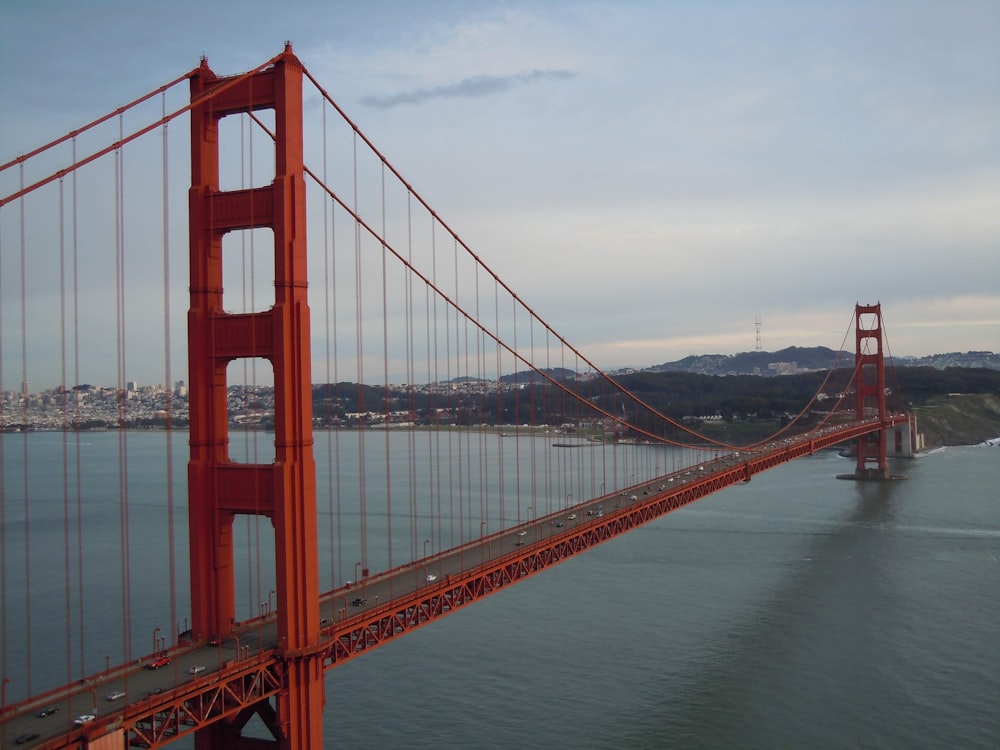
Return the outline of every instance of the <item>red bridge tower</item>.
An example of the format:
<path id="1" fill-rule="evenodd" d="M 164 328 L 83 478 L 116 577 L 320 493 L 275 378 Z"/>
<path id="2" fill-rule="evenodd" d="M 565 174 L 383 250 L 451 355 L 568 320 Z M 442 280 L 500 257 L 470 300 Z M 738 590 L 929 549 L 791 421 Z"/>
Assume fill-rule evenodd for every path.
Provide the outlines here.
<path id="1" fill-rule="evenodd" d="M 216 723 L 196 733 L 197 750 L 271 745 L 291 750 L 322 747 L 323 670 L 319 647 L 319 596 L 315 470 L 313 455 L 309 319 L 307 299 L 305 184 L 303 166 L 302 67 L 289 45 L 273 66 L 241 78 L 218 78 L 204 61 L 191 80 L 191 119 L 192 185 L 190 191 L 190 308 L 188 317 L 190 425 L 189 504 L 192 615 L 193 635 L 200 639 L 230 632 L 235 615 L 235 587 L 233 565 L 233 522 L 237 513 L 270 517 L 275 533 L 277 615 L 281 690 L 276 710 L 265 700 L 254 708 L 275 737 L 274 743 L 239 737 L 250 714 Z M 235 463 L 228 454 L 227 367 L 234 359 L 264 357 L 273 365 L 275 408 L 275 458 L 272 464 Z M 274 182 L 263 187 L 231 191 L 219 190 L 219 121 L 227 115 L 273 108 L 276 128 Z M 269 227 L 274 231 L 274 303 L 269 311 L 228 315 L 223 309 L 222 239 L 226 232 Z"/>
<path id="2" fill-rule="evenodd" d="M 856 358 L 855 365 L 856 419 L 861 420 L 877 416 L 883 426 L 878 432 L 858 438 L 855 479 L 889 479 L 886 456 L 887 420 L 881 310 L 880 303 L 874 305 L 856 305 Z"/>

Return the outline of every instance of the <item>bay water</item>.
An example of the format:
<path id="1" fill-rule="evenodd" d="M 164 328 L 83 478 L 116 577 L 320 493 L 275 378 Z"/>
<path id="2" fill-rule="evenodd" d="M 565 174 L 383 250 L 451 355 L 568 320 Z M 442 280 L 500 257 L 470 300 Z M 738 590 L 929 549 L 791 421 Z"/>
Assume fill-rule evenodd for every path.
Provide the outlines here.
<path id="1" fill-rule="evenodd" d="M 792 462 L 668 515 L 327 672 L 325 721 L 326 747 L 497 748 L 999 748 L 1000 729 L 1000 447 L 944 448 L 891 467 L 906 480 L 876 483 L 837 480 L 854 465 L 831 450 Z M 132 433 L 127 438 L 128 480 L 105 457 L 121 453 L 121 436 L 111 431 L 68 441 L 60 434 L 3 435 L 3 613 L 0 619 L 8 703 L 143 653 L 171 626 L 183 630 L 187 610 L 186 433 Z M 247 611 L 269 595 L 268 552 L 255 540 L 269 536 L 248 523 L 238 534 L 262 561 L 238 561 L 251 567 L 241 607 Z M 322 563 L 336 578 L 347 577 L 357 555 L 351 548 L 342 563 L 328 550 Z M 169 438 L 175 459 L 171 483 L 164 477 L 164 446 Z M 162 544 L 173 528 L 173 556 Z M 318 475 L 324 475 L 323 451 L 317 451 Z"/>
<path id="2" fill-rule="evenodd" d="M 327 733 L 329 747 L 500 748 L 996 748 L 1000 746 L 1000 459 L 995 447 L 948 448 L 891 467 L 909 479 L 885 484 L 835 480 L 853 465 L 832 451 L 798 460 L 695 503 L 333 671 L 327 679 Z"/>

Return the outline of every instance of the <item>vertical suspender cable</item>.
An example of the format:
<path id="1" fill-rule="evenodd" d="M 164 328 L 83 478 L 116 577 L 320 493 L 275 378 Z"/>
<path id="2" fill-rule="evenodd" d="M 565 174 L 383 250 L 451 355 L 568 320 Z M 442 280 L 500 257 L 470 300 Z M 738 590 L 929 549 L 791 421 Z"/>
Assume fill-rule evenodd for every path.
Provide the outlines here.
<path id="1" fill-rule="evenodd" d="M 173 449 L 172 403 L 173 387 L 171 361 L 170 296 L 170 270 L 169 253 L 170 249 L 169 220 L 169 138 L 168 123 L 164 122 L 162 130 L 162 197 L 163 239 L 162 252 L 163 256 L 164 332 L 164 377 L 166 417 L 166 478 L 168 525 L 169 585 L 169 609 L 171 626 L 178 623 L 176 587 L 175 512 L 173 477 Z M 166 93 L 161 94 L 161 113 L 166 115 Z M 177 636 L 177 629 L 171 627 L 174 640 Z"/>
<path id="2" fill-rule="evenodd" d="M 364 401 L 363 292 L 363 281 L 361 243 L 361 226 L 355 221 L 354 228 L 355 270 L 356 364 L 358 391 L 358 404 L 360 427 L 358 436 L 359 450 L 358 458 L 359 474 L 359 492 L 361 551 L 360 560 L 362 571 L 367 570 L 367 533 L 365 445 L 366 439 L 365 420 L 366 406 Z M 353 190 L 354 212 L 358 216 L 358 168 L 357 135 L 353 136 Z"/>
<path id="3" fill-rule="evenodd" d="M 410 420 L 414 419 L 416 410 L 414 385 L 415 377 L 415 344 L 413 280 L 413 274 L 407 269 L 405 275 L 405 323 L 407 388 L 410 396 Z M 408 432 L 408 455 L 409 469 L 408 476 L 410 523 L 409 535 L 410 539 L 410 550 L 409 561 L 417 560 L 417 545 L 418 523 L 416 458 L 416 431 L 411 428 Z M 408 189 L 406 193 L 407 207 L 407 257 L 412 266 L 413 251 L 412 194 Z"/>
<path id="4" fill-rule="evenodd" d="M 465 503 L 466 527 L 462 537 L 464 543 L 473 540 L 472 481 L 472 431 L 478 429 L 475 425 L 475 393 L 467 393 L 466 412 L 466 428 L 464 432 L 465 444 L 465 469 L 464 474 L 465 480 L 462 491 Z M 464 379 L 465 383 L 472 383 L 469 365 L 470 350 L 469 339 L 470 332 L 467 318 L 463 323 L 463 337 L 464 341 L 463 360 L 465 364 Z"/>
<path id="5" fill-rule="evenodd" d="M 125 365 L 125 326 L 124 211 L 124 172 L 123 165 L 124 157 L 121 147 L 114 150 L 115 158 L 115 238 L 116 302 L 118 409 L 119 480 L 121 591 L 122 603 L 123 658 L 127 663 L 131 658 L 131 623 L 130 600 L 128 476 L 127 449 L 127 387 Z M 123 130 L 123 118 L 119 115 L 119 137 Z"/>
<path id="6" fill-rule="evenodd" d="M 575 457 L 576 471 L 576 486 L 568 488 L 570 494 L 582 495 L 584 491 L 584 462 L 582 458 L 583 453 L 577 453 Z M 578 412 L 581 416 L 581 420 L 585 420 L 588 415 L 583 409 L 584 403 L 578 400 Z M 574 356 L 574 373 L 578 374 L 580 366 L 578 358 Z M 591 481 L 591 496 L 593 496 L 593 484 Z"/>
<path id="7" fill-rule="evenodd" d="M 500 344 L 499 285 L 494 277 L 494 325 L 497 336 L 496 355 L 497 415 L 497 426 L 502 429 L 503 423 L 502 353 L 502 348 Z M 504 446 L 503 435 L 501 431 L 497 442 L 498 488 L 498 511 L 501 530 L 507 527 L 505 512 L 505 475 L 503 470 Z"/>
<path id="8" fill-rule="evenodd" d="M 427 436 L 427 465 L 428 469 L 427 484 L 427 508 L 428 526 L 421 556 L 426 556 L 426 540 L 433 538 L 434 526 L 434 514 L 436 491 L 434 467 L 436 442 L 438 429 L 436 408 L 439 392 L 434 375 L 436 367 L 432 360 L 433 352 L 432 344 L 433 336 L 432 323 L 434 319 L 431 312 L 433 292 L 429 286 L 425 286 L 424 324 L 425 330 L 425 351 L 427 371 L 426 376 L 426 381 L 431 388 L 429 404 L 429 416 L 431 432 Z M 433 222 L 432 224 L 432 247 L 433 245 Z"/>
<path id="9" fill-rule="evenodd" d="M 249 139 L 248 149 L 249 159 L 249 214 L 251 218 L 250 238 L 250 313 L 256 313 L 258 308 L 256 301 L 256 229 L 253 225 L 255 185 L 254 176 L 254 130 L 252 120 L 242 117 L 246 122 Z M 253 587 L 254 575 L 250 581 L 250 597 L 247 603 L 248 613 L 251 618 L 259 613 L 253 604 L 263 599 L 261 560 L 261 519 L 259 494 L 255 485 L 254 492 L 254 513 L 251 521 L 254 534 L 254 565 L 256 585 L 256 599 Z M 253 412 L 252 443 L 254 465 L 259 463 L 260 420 L 256 418 L 259 407 L 258 396 L 257 357 L 250 364 Z M 251 332 L 252 347 L 255 351 L 256 337 L 256 325 Z M 250 92 L 251 112 L 253 99 L 253 78 L 250 78 Z M 275 269 L 272 261 L 272 278 Z"/>
<path id="10" fill-rule="evenodd" d="M 240 231 L 239 236 L 240 280 L 238 313 L 248 313 L 247 290 L 247 261 L 248 247 L 246 231 Z M 243 463 L 252 463 L 249 429 L 238 432 L 240 457 L 235 457 L 236 449 L 234 438 L 230 437 L 228 451 L 230 460 L 239 460 Z M 244 122 L 240 120 L 239 145 L 240 162 L 239 183 L 240 189 L 246 189 L 245 139 Z M 237 526 L 234 518 L 232 532 L 234 553 L 232 563 L 234 580 L 233 584 L 234 606 L 237 617 L 239 619 L 236 576 L 237 566 L 236 552 Z M 233 384 L 230 380 L 232 363 L 230 363 L 225 377 L 227 416 Z M 223 289 L 222 302 L 225 312 L 238 309 L 234 294 L 227 298 Z M 248 363 L 246 358 L 242 358 L 239 365 L 242 369 L 241 386 L 245 388 L 248 379 Z M 247 595 L 248 601 L 253 599 L 249 588 L 252 584 L 250 569 L 251 562 L 247 558 Z M 248 520 L 246 525 L 245 550 L 251 549 L 251 528 Z M 225 261 L 226 249 L 224 239 L 222 245 L 224 284 L 226 277 L 231 278 L 232 274 L 227 274 Z"/>
<path id="11" fill-rule="evenodd" d="M 332 333 L 333 367 L 332 376 L 333 388 L 332 399 L 333 403 L 339 403 L 339 361 L 338 338 L 338 319 L 336 291 L 337 287 L 336 216 L 336 204 L 331 202 L 331 235 L 334 241 L 330 248 L 331 270 L 330 286 L 327 293 L 333 295 L 332 304 Z M 331 462 L 334 482 L 332 482 L 336 509 L 336 563 L 339 576 L 334 576 L 334 585 L 344 579 L 343 545 L 343 530 L 342 515 L 343 497 L 341 481 L 340 429 L 334 431 L 333 455 Z"/>
<path id="12" fill-rule="evenodd" d="M 454 447 L 449 453 L 450 457 L 454 453 L 453 463 L 454 469 L 451 473 L 450 483 L 453 488 L 451 493 L 453 508 L 457 508 L 457 542 L 455 535 L 455 511 L 452 512 L 452 547 L 464 542 L 463 526 L 464 528 L 463 469 L 464 454 L 463 447 L 464 431 L 459 421 L 449 434 L 454 434 Z M 461 310 L 458 305 L 460 296 L 458 278 L 458 263 L 457 244 L 453 242 L 453 248 L 455 285 L 454 300 L 456 304 L 454 312 L 454 378 L 460 378 L 462 374 L 461 361 Z M 467 384 L 459 393 L 455 404 L 456 414 L 464 419 L 465 408 L 464 403 Z"/>
<path id="13" fill-rule="evenodd" d="M 557 470 L 553 463 L 553 450 L 545 450 L 545 491 L 547 495 L 552 495 L 554 491 L 552 483 Z M 546 329 L 545 346 L 545 367 L 547 371 L 551 372 L 551 333 Z M 554 400 L 554 395 L 551 387 L 545 388 L 546 409 L 546 413 L 552 415 L 556 413 L 554 409 L 555 405 Z M 552 426 L 550 423 L 550 430 Z"/>
<path id="14" fill-rule="evenodd" d="M 248 301 L 247 276 L 253 270 L 248 270 L 248 232 L 240 231 L 240 313 L 247 313 L 251 311 Z M 249 556 L 249 551 L 252 547 L 252 527 L 248 517 L 245 529 L 245 548 L 247 552 L 246 566 L 247 606 L 252 600 L 252 561 Z M 246 122 L 241 118 L 240 123 L 240 189 L 247 189 L 246 162 Z M 249 430 L 241 430 L 240 435 L 244 463 L 253 463 L 253 454 L 251 448 L 252 435 Z M 241 386 L 244 391 L 249 380 L 249 364 L 247 358 L 242 358 L 240 364 L 242 371 Z M 229 393 L 231 385 L 227 371 L 226 385 L 227 389 L 227 408 L 229 401 Z M 223 267 L 225 270 L 225 257 L 223 257 Z M 249 264 L 252 268 L 252 255 Z"/>
<path id="15" fill-rule="evenodd" d="M 72 621 L 70 556 L 69 467 L 69 409 L 67 389 L 66 335 L 66 257 L 65 216 L 65 180 L 61 177 L 58 182 L 59 192 L 59 273 L 60 293 L 59 297 L 60 329 L 60 401 L 62 428 L 61 432 L 62 464 L 63 523 L 64 603 L 65 650 L 66 666 L 66 684 L 72 683 Z"/>
<path id="16" fill-rule="evenodd" d="M 560 451 L 556 453 L 557 473 L 557 483 L 556 492 L 560 495 L 564 494 L 567 490 L 567 486 L 570 480 L 570 472 L 569 463 L 571 459 L 569 455 L 565 455 L 568 451 Z M 560 395 L 560 400 L 563 406 L 559 411 L 568 418 L 570 415 L 570 408 L 573 407 L 564 391 Z M 566 350 L 566 345 L 560 342 L 560 360 L 559 365 L 561 373 L 566 373 L 567 369 L 565 360 Z M 564 428 L 561 425 L 560 430 Z"/>
<path id="17" fill-rule="evenodd" d="M 442 496 L 441 459 L 440 436 L 442 429 L 439 419 L 435 419 L 434 438 L 434 452 L 432 494 L 432 502 L 436 512 L 432 521 L 431 550 L 440 549 L 442 544 L 442 513 L 441 508 Z M 433 380 L 436 392 L 440 392 L 440 370 L 438 340 L 439 334 L 438 311 L 438 296 L 436 292 L 432 297 L 433 355 L 433 365 L 434 369 Z M 436 235 L 437 222 L 433 220 L 432 225 L 431 243 L 432 261 L 432 282 L 438 287 L 437 270 Z M 436 539 L 434 532 L 436 527 Z"/>
<path id="18" fill-rule="evenodd" d="M 490 524 L 493 516 L 490 509 L 489 474 L 489 457 L 493 434 L 488 437 L 481 429 L 479 438 L 480 452 L 480 500 L 481 536 L 491 532 Z M 480 408 L 483 423 L 488 423 L 487 416 L 490 412 L 490 404 L 491 392 L 487 386 L 489 370 L 487 362 L 488 353 L 486 343 L 486 332 L 477 329 L 477 364 L 479 380 L 484 384 L 480 397 L 481 403 Z M 481 320 L 484 307 L 481 303 L 482 291 L 478 263 L 476 269 L 476 298 L 477 320 Z"/>
<path id="19" fill-rule="evenodd" d="M 324 195 L 323 200 L 323 229 L 324 235 L 323 252 L 324 274 L 324 323 L 326 416 L 327 420 L 325 438 L 327 454 L 326 467 L 327 484 L 328 534 L 331 547 L 330 560 L 330 588 L 336 588 L 338 580 L 334 563 L 333 545 L 339 550 L 339 542 L 335 544 L 334 540 L 336 530 L 339 526 L 339 517 L 336 527 L 334 523 L 335 514 L 332 475 L 332 450 L 331 431 L 333 427 L 333 411 L 334 403 L 332 389 L 335 387 L 331 378 L 331 284 L 332 222 L 336 205 Z M 325 100 L 322 104 L 322 141 L 323 179 L 324 185 L 328 185 L 327 116 L 327 106 Z"/>
<path id="20" fill-rule="evenodd" d="M 256 560 L 256 599 L 251 598 L 248 603 L 251 618 L 259 613 L 254 602 L 261 602 L 264 597 L 262 581 L 261 550 L 261 518 L 259 493 L 255 484 L 254 495 L 255 512 L 253 518 L 255 538 L 254 552 Z M 254 463 L 260 463 L 259 446 L 261 426 L 256 413 L 259 407 L 258 357 L 251 361 L 251 374 L 254 411 L 253 429 Z M 254 154 L 254 130 L 252 121 L 248 121 L 250 166 L 249 170 L 250 186 L 249 213 L 253 224 L 255 191 L 254 170 L 255 163 Z M 258 309 L 256 302 L 256 228 L 251 226 L 250 231 L 251 253 L 251 312 L 256 313 Z M 272 289 L 276 271 L 273 258 L 276 253 L 272 242 L 272 261 L 271 265 Z M 251 332 L 252 347 L 256 352 L 256 325 Z M 253 99 L 253 77 L 250 81 L 251 99 L 251 111 Z"/>
<path id="21" fill-rule="evenodd" d="M 83 582 L 84 578 L 84 551 L 82 484 L 82 473 L 80 442 L 78 438 L 75 442 L 76 455 L 75 466 L 76 475 L 77 567 L 77 587 L 79 630 L 79 668 L 81 676 L 85 674 L 85 619 Z M 77 172 L 75 169 L 72 176 L 73 205 L 72 210 L 73 302 L 74 384 L 80 384 L 79 328 L 79 284 L 78 277 L 79 263 L 77 183 Z M 77 142 L 75 136 L 72 141 L 73 162 L 75 163 Z M 79 413 L 79 402 L 75 408 Z"/>
<path id="22" fill-rule="evenodd" d="M 452 482 L 457 485 L 458 493 L 457 499 L 459 520 L 458 525 L 459 537 L 459 545 L 468 539 L 465 533 L 464 490 L 464 462 L 466 454 L 463 450 L 464 440 L 467 439 L 469 423 L 468 414 L 468 377 L 463 380 L 465 384 L 461 414 L 466 428 L 456 432 L 458 456 L 457 464 L 458 470 L 457 477 L 452 476 Z M 455 347 L 456 377 L 460 378 L 463 374 L 461 365 L 463 350 L 461 346 L 461 333 L 460 326 L 467 331 L 467 327 L 461 325 L 462 318 L 456 308 L 455 323 Z M 455 286 L 455 301 L 457 306 L 459 299 L 459 260 L 457 242 L 453 242 Z M 467 367 L 464 375 L 468 376 Z"/>
<path id="23" fill-rule="evenodd" d="M 903 393 L 898 380 L 898 374 L 895 368 L 888 337 L 884 313 L 881 317 L 881 334 L 885 349 L 886 357 L 889 363 L 889 370 L 892 380 L 891 393 L 899 400 L 898 409 L 905 412 L 905 403 L 903 400 Z"/>
<path id="24" fill-rule="evenodd" d="M 30 507 L 30 493 L 28 457 L 29 453 L 28 431 L 28 400 L 29 394 L 27 368 L 27 320 L 26 297 L 26 272 L 25 201 L 19 202 L 20 218 L 20 286 L 21 332 L 22 398 L 24 425 L 22 444 L 22 457 L 24 520 L 25 592 L 24 613 L 25 621 L 26 693 L 30 696 L 32 679 L 31 660 L 32 653 L 31 600 Z M 21 186 L 24 187 L 24 167 L 23 162 L 20 166 Z"/>
<path id="25" fill-rule="evenodd" d="M 387 253 L 383 246 L 381 254 L 381 262 L 383 337 L 383 370 L 385 425 L 383 430 L 385 443 L 386 511 L 386 531 L 388 538 L 388 548 L 387 569 L 393 569 L 392 538 L 392 484 L 390 454 L 390 406 L 388 361 L 389 357 L 388 344 L 388 307 L 387 298 L 388 294 L 387 281 Z M 382 237 L 386 238 L 385 164 L 381 170 L 381 201 Z"/>
<path id="26" fill-rule="evenodd" d="M 455 431 L 449 427 L 445 432 L 448 449 L 448 547 L 455 547 L 455 483 L 454 450 L 452 441 Z M 444 362 L 445 382 L 451 385 L 451 308 L 445 304 L 444 313 Z M 453 413 L 455 402 L 455 392 L 449 388 L 449 414 Z M 438 541 L 438 550 L 444 549 L 445 544 L 443 532 Z M 455 320 L 457 326 L 458 318 L 456 313 Z"/>
<path id="27" fill-rule="evenodd" d="M 512 360 L 513 370 L 513 420 L 515 479 L 515 496 L 517 507 L 517 520 L 518 524 L 529 519 L 522 518 L 521 509 L 520 445 L 520 434 L 518 414 L 519 398 L 518 362 L 516 358 Z M 514 352 L 518 352 L 517 341 L 517 302 L 512 298 L 512 348 Z M 537 508 L 529 505 L 528 509 L 537 514 Z M 526 511 L 527 516 L 531 514 Z"/>
<path id="28" fill-rule="evenodd" d="M 529 399 L 528 408 L 530 427 L 528 436 L 529 450 L 529 465 L 531 493 L 533 502 L 537 502 L 538 495 L 537 478 L 537 452 L 536 447 L 537 425 L 535 421 L 535 393 L 540 384 L 533 376 L 529 385 Z M 529 361 L 535 362 L 534 325 L 534 316 L 529 316 L 528 324 L 529 348 Z M 546 493 L 546 497 L 551 501 L 551 493 Z"/>
<path id="29" fill-rule="evenodd" d="M 339 392 L 338 315 L 337 306 L 337 222 L 336 218 L 337 204 L 336 200 L 324 198 L 324 293 L 325 359 L 327 415 L 326 445 L 327 501 L 330 517 L 329 521 L 330 563 L 331 586 L 335 588 L 344 577 L 341 474 L 340 465 L 340 431 L 338 427 L 340 403 Z M 327 172 L 329 159 L 328 153 L 327 104 L 324 100 L 322 112 L 322 123 L 323 189 L 329 192 Z"/>
<path id="30" fill-rule="evenodd" d="M 254 261 L 253 232 L 241 231 L 240 235 L 241 269 L 240 286 L 242 314 L 253 312 L 252 283 L 248 284 L 248 278 L 252 278 Z M 248 517 L 246 521 L 246 539 L 245 543 L 246 559 L 247 613 L 253 599 L 253 561 L 249 551 L 253 548 L 253 529 L 252 520 Z M 247 189 L 249 181 L 247 175 L 246 155 L 248 146 L 246 142 L 246 129 L 250 125 L 245 119 L 240 118 L 240 189 Z M 255 435 L 252 429 L 242 431 L 242 435 L 244 462 L 249 464 L 256 463 Z M 242 371 L 241 389 L 245 397 L 248 383 L 252 381 L 250 365 L 247 358 L 243 358 L 241 361 Z M 230 384 L 227 374 L 227 389 Z"/>

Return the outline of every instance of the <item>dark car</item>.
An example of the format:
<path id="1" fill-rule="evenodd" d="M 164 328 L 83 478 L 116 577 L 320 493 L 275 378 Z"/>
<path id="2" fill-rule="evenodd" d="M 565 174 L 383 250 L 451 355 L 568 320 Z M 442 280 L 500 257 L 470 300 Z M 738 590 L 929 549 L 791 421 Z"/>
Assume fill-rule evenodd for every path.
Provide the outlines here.
<path id="1" fill-rule="evenodd" d="M 55 714 L 59 710 L 58 706 L 47 706 L 38 711 L 36 715 L 39 718 L 43 718 Z"/>
<path id="2" fill-rule="evenodd" d="M 359 607 L 364 606 L 367 602 L 365 598 L 358 597 L 352 601 L 352 606 Z"/>
<path id="3" fill-rule="evenodd" d="M 39 738 L 41 736 L 37 733 L 30 732 L 19 735 L 15 740 L 15 744 L 21 745 L 31 741 Z"/>

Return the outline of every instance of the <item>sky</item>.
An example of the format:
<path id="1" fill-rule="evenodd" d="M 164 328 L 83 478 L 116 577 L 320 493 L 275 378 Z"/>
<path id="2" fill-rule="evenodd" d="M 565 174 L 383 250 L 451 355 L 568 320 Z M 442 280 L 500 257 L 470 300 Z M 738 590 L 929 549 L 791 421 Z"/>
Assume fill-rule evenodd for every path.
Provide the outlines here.
<path id="1" fill-rule="evenodd" d="M 1000 348 L 1000 4 L 994 0 L 837 2 L 756 0 L 705 2 L 618 0 L 358 2 L 295 0 L 277 3 L 120 0 L 1 0 L 0 5 L 0 159 L 7 161 L 195 68 L 203 54 L 218 74 L 241 73 L 280 52 L 285 41 L 365 134 L 473 250 L 558 332 L 602 368 L 643 367 L 697 354 L 751 352 L 758 342 L 769 352 L 789 346 L 841 346 L 856 303 L 881 302 L 890 351 L 897 356 Z"/>

